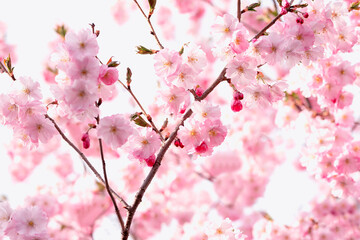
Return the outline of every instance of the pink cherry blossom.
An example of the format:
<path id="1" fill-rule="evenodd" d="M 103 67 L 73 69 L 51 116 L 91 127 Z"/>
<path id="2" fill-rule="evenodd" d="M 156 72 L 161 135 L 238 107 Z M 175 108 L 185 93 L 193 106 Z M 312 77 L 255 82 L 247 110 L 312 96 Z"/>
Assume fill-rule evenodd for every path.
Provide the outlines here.
<path id="1" fill-rule="evenodd" d="M 127 142 L 128 138 L 134 131 L 130 124 L 130 120 L 127 120 L 124 116 L 120 114 L 115 114 L 117 115 L 112 115 L 107 117 L 101 118 L 100 123 L 97 128 L 97 137 L 103 139 L 103 141 L 114 149 L 116 149 L 120 147 Z"/>
<path id="2" fill-rule="evenodd" d="M 132 156 L 140 160 L 143 160 L 148 159 L 156 153 L 159 149 L 161 145 L 161 141 L 158 134 L 152 130 L 148 128 L 140 133 L 138 134 L 140 135 L 130 137 L 128 144 L 128 150 Z"/>
<path id="3" fill-rule="evenodd" d="M 94 105 L 95 101 L 97 101 L 96 86 L 90 82 L 88 82 L 85 80 L 77 80 L 75 83 L 70 86 L 66 88 L 65 102 L 69 105 L 69 107 L 75 111 L 81 111 L 86 109 L 90 107 L 90 105 Z"/>
<path id="4" fill-rule="evenodd" d="M 99 80 L 101 80 L 104 84 L 108 85 L 112 85 L 113 84 L 117 81 L 118 81 L 118 71 L 117 69 L 113 67 L 109 67 L 106 65 L 102 65 L 100 68 L 99 76 Z"/>
<path id="5" fill-rule="evenodd" d="M 32 142 L 36 143 L 40 140 L 43 143 L 47 143 L 57 132 L 50 120 L 46 119 L 45 119 L 44 115 L 34 115 L 33 117 L 29 118 L 23 123 L 25 131 L 29 137 L 30 137 Z"/>
<path id="6" fill-rule="evenodd" d="M 253 82 L 255 82 L 256 72 L 256 65 L 255 60 L 250 57 L 246 56 L 239 56 L 229 62 L 227 66 L 226 77 L 231 78 L 232 83 L 239 89 L 241 89 Z"/>
<path id="7" fill-rule="evenodd" d="M 47 231 L 48 218 L 45 213 L 39 207 L 35 206 L 36 207 L 31 207 L 16 209 L 11 216 L 11 219 L 6 229 L 5 230 L 5 234 L 9 236 L 11 240 L 12 239 L 23 239 L 39 237 L 46 235 Z"/>
<path id="8" fill-rule="evenodd" d="M 161 77 L 168 77 L 176 73 L 179 69 L 181 65 L 182 61 L 181 57 L 180 57 L 179 53 L 172 50 L 166 49 L 162 49 L 156 54 L 154 58 L 155 62 L 154 67 L 157 75 Z"/>
<path id="9" fill-rule="evenodd" d="M 230 46 L 233 52 L 237 54 L 243 53 L 249 46 L 249 41 L 248 43 L 249 35 L 249 34 L 245 27 L 240 24 L 238 24 L 237 30 L 233 33 L 232 40 L 230 44 Z"/>
<path id="10" fill-rule="evenodd" d="M 81 60 L 87 57 L 93 57 L 97 55 L 99 48 L 98 43 L 97 45 L 96 35 L 92 33 L 90 29 L 84 29 L 76 33 L 72 31 L 68 32 L 65 37 L 65 46 L 68 51 L 69 51 L 70 55 L 76 59 Z"/>
<path id="11" fill-rule="evenodd" d="M 77 60 L 73 62 L 70 62 L 68 72 L 67 72 L 72 81 L 79 80 L 85 80 L 94 84 L 96 84 L 97 80 L 98 80 L 100 67 L 98 61 L 93 57 L 86 57 L 81 60 Z"/>
<path id="12" fill-rule="evenodd" d="M 186 64 L 192 68 L 195 73 L 199 73 L 203 71 L 207 64 L 206 55 L 205 53 L 199 46 L 192 43 L 189 43 L 189 44 L 185 46 L 183 56 L 182 56 L 185 61 Z"/>

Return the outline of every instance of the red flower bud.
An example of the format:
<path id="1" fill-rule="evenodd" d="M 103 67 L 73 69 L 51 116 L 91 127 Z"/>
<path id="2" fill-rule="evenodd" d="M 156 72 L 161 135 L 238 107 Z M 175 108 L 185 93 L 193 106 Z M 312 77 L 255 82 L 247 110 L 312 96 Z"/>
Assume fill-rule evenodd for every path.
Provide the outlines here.
<path id="1" fill-rule="evenodd" d="M 243 107 L 243 106 L 240 100 L 237 100 L 233 99 L 231 105 L 231 107 L 232 111 L 237 112 L 241 111 Z"/>
<path id="2" fill-rule="evenodd" d="M 90 138 L 88 133 L 84 133 L 81 139 L 81 140 L 83 143 L 83 147 L 84 149 L 88 149 L 90 146 Z"/>

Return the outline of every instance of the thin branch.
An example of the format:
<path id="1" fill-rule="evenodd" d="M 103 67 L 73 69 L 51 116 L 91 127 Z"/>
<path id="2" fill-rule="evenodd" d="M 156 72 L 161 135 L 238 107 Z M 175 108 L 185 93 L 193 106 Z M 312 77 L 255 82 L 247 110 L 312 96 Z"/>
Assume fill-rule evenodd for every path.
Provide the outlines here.
<path id="1" fill-rule="evenodd" d="M 161 44 L 159 39 L 155 31 L 151 22 L 150 17 L 152 15 L 147 16 L 137 1 L 138 0 L 134 0 L 134 1 L 138 7 L 145 18 L 146 18 L 149 25 L 151 29 L 151 33 L 155 38 L 160 48 L 162 49 L 164 48 L 162 44 Z"/>
<path id="2" fill-rule="evenodd" d="M 132 91 L 130 87 L 128 87 L 120 80 L 118 80 L 124 88 L 128 91 L 142 111 L 142 112 L 146 117 L 152 127 L 156 133 L 158 133 L 162 142 L 164 142 L 165 141 L 162 135 L 161 131 L 158 130 L 158 129 L 152 120 L 151 116 L 147 114 L 145 110 Z"/>
<path id="3" fill-rule="evenodd" d="M 94 167 L 83 153 L 69 140 L 57 124 L 54 119 L 53 119 L 47 114 L 45 114 L 45 117 L 49 119 L 53 124 L 56 129 L 64 140 L 66 142 L 76 151 L 86 164 L 92 171 L 98 179 L 100 181 L 105 185 L 105 182 L 99 173 Z M 127 202 L 112 189 L 110 187 L 111 192 L 125 205 L 125 208 L 129 208 L 130 206 Z"/>
<path id="4" fill-rule="evenodd" d="M 267 25 L 257 34 L 249 41 L 251 41 L 255 39 L 257 39 L 265 33 L 271 26 L 275 24 L 277 20 L 279 20 L 281 16 L 282 16 L 284 15 L 280 13 L 279 15 L 278 15 Z M 293 0 L 290 3 L 290 7 L 286 9 L 288 10 L 292 7 L 291 4 L 295 1 Z"/>
<path id="5" fill-rule="evenodd" d="M 137 208 L 141 202 L 144 194 L 154 177 L 160 166 L 163 159 L 164 155 L 172 143 L 175 138 L 180 127 L 181 126 L 183 125 L 185 120 L 190 117 L 193 112 L 190 108 L 183 116 L 180 122 L 181 123 L 178 123 L 176 127 L 166 142 L 162 147 L 156 158 L 156 160 L 152 168 L 141 186 L 140 189 L 136 195 L 136 197 L 132 206 L 129 210 L 128 218 L 127 219 L 125 229 L 123 232 L 123 239 L 121 240 L 127 240 L 129 235 L 130 229 L 133 219 L 135 213 L 137 209 Z"/>
<path id="6" fill-rule="evenodd" d="M 241 0 L 238 0 L 237 3 L 237 17 L 239 22 L 241 22 L 241 13 L 242 15 L 241 6 Z"/>
<path id="7" fill-rule="evenodd" d="M 205 90 L 203 94 L 200 96 L 197 95 L 193 89 L 189 91 L 193 94 L 193 95 L 196 101 L 200 101 L 206 98 L 215 88 L 220 82 L 227 80 L 226 76 L 225 78 L 226 68 L 224 68 L 218 77 L 212 84 L 209 88 Z"/>
<path id="8" fill-rule="evenodd" d="M 101 159 L 102 161 L 103 171 L 105 183 L 106 189 L 110 197 L 115 209 L 116 214 L 121 226 L 123 232 L 125 228 L 124 223 L 124 222 L 121 215 L 119 210 L 115 199 L 111 191 L 110 184 L 109 186 L 107 175 L 106 167 L 106 163 L 104 157 L 102 142 L 102 140 L 100 139 L 98 139 L 100 148 Z"/>

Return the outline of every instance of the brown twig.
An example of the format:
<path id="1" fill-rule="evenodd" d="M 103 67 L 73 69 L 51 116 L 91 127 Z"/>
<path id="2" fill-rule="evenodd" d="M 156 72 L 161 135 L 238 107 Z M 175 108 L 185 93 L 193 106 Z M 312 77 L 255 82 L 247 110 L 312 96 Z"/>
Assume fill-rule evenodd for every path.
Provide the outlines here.
<path id="1" fill-rule="evenodd" d="M 237 17 L 239 22 L 241 22 L 241 13 L 242 15 L 241 6 L 241 0 L 238 0 L 237 3 Z"/>
<path id="2" fill-rule="evenodd" d="M 124 227 L 124 222 L 121 215 L 115 199 L 110 189 L 111 189 L 109 184 L 108 181 L 106 167 L 106 163 L 104 157 L 102 142 L 102 140 L 100 139 L 98 139 L 100 148 L 101 157 L 103 169 L 104 178 L 105 182 L 106 189 L 109 195 L 114 206 L 117 217 L 121 226 L 122 230 L 124 230 L 125 226 Z"/>
<path id="3" fill-rule="evenodd" d="M 159 134 L 161 141 L 163 142 L 165 141 L 162 135 L 161 131 L 158 130 L 158 129 L 152 120 L 151 116 L 147 114 L 145 110 L 137 98 L 134 94 L 130 87 L 131 86 L 127 86 L 120 80 L 118 80 L 120 83 L 130 94 L 140 108 L 142 112 L 146 117 L 152 127 L 155 132 Z"/>
<path id="4" fill-rule="evenodd" d="M 123 239 L 121 240 L 127 240 L 129 235 L 130 229 L 135 212 L 136 212 L 137 208 L 141 202 L 144 194 L 154 177 L 160 166 L 166 152 L 170 146 L 177 135 L 179 128 L 183 125 L 185 120 L 190 117 L 193 111 L 190 108 L 183 116 L 180 122 L 181 123 L 178 123 L 176 127 L 166 142 L 162 147 L 156 158 L 156 160 L 152 168 L 141 186 L 140 189 L 136 195 L 136 197 L 133 204 L 129 210 L 128 217 L 126 223 L 125 229 L 123 232 Z"/>
<path id="5" fill-rule="evenodd" d="M 150 17 L 152 15 L 147 16 L 137 1 L 138 0 L 134 0 L 134 1 L 138 7 L 145 18 L 146 18 L 149 25 L 151 29 L 151 33 L 155 38 L 157 42 L 161 49 L 163 49 L 164 48 L 159 39 L 155 31 L 151 22 Z"/>
<path id="6" fill-rule="evenodd" d="M 249 41 L 251 41 L 255 39 L 257 39 L 265 33 L 271 26 L 275 24 L 277 20 L 279 20 L 281 16 L 282 16 L 284 15 L 280 13 L 279 15 L 278 15 L 268 24 L 257 34 Z M 290 7 L 286 9 L 288 10 L 292 7 L 291 4 L 295 1 L 293 0 L 290 3 Z"/>
<path id="7" fill-rule="evenodd" d="M 224 68 L 218 77 L 212 84 L 209 88 L 205 90 L 201 96 L 198 96 L 194 90 L 192 88 L 190 91 L 193 95 L 196 101 L 200 101 L 206 98 L 215 88 L 220 82 L 227 80 L 226 76 L 225 78 L 226 68 Z"/>
<path id="8" fill-rule="evenodd" d="M 47 114 L 45 114 L 45 117 L 49 119 L 53 124 L 56 129 L 64 140 L 66 142 L 76 151 L 86 164 L 100 181 L 104 184 L 104 187 L 106 185 L 104 180 L 99 173 L 90 162 L 84 154 L 84 153 L 79 150 L 66 136 L 57 124 L 54 119 L 53 119 Z M 129 208 L 130 206 L 127 202 L 112 189 L 110 187 L 110 191 L 125 205 L 125 208 Z"/>

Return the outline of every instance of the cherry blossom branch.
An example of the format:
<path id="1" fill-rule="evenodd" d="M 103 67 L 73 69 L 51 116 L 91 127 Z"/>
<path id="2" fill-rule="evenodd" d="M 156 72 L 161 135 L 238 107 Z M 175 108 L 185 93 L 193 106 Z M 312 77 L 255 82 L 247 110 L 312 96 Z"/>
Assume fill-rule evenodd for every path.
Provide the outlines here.
<path id="1" fill-rule="evenodd" d="M 237 3 L 237 17 L 239 22 L 241 22 L 241 13 L 242 15 L 241 6 L 241 0 L 238 0 Z"/>
<path id="2" fill-rule="evenodd" d="M 128 217 L 126 223 L 125 229 L 123 232 L 123 236 L 122 240 L 127 240 L 129 235 L 131 225 L 137 208 L 141 202 L 144 194 L 154 177 L 160 166 L 166 152 L 176 137 L 179 129 L 184 123 L 185 120 L 190 117 L 193 112 L 190 108 L 183 116 L 180 122 L 179 122 L 174 130 L 166 142 L 162 147 L 156 158 L 156 160 L 152 168 L 141 186 L 137 194 L 133 204 L 128 210 L 129 212 Z"/>
<path id="3" fill-rule="evenodd" d="M 192 90 L 194 89 L 189 90 L 193 95 L 196 101 L 200 101 L 206 98 L 216 87 L 220 82 L 224 81 L 229 80 L 229 79 L 225 77 L 226 72 L 226 68 L 224 68 L 218 77 L 212 84 L 209 88 L 205 90 L 201 96 L 198 96 L 195 91 L 196 90 Z"/>
<path id="4" fill-rule="evenodd" d="M 279 14 L 267 25 L 257 34 L 249 41 L 251 41 L 255 39 L 257 39 L 265 33 L 270 27 L 276 23 L 276 21 L 280 19 L 280 17 L 284 15 L 284 14 L 281 13 Z M 294 1 L 295 0 L 291 0 L 290 5 L 290 6 L 285 9 L 289 11 L 292 7 L 291 5 Z"/>
<path id="5" fill-rule="evenodd" d="M 108 181 L 106 167 L 106 163 L 104 157 L 102 142 L 102 140 L 100 139 L 98 139 L 100 148 L 101 159 L 102 161 L 103 171 L 105 183 L 106 189 L 110 197 L 115 209 L 116 214 L 121 226 L 122 230 L 124 230 L 125 226 L 124 227 L 124 222 L 121 215 L 119 210 L 115 199 L 111 191 L 111 189 Z"/>
<path id="6" fill-rule="evenodd" d="M 151 15 L 147 16 L 137 1 L 138 0 L 134 0 L 134 1 L 138 7 L 145 18 L 146 18 L 149 25 L 151 29 L 151 33 L 155 38 L 157 42 L 161 49 L 163 49 L 164 48 L 159 39 L 154 29 L 150 19 Z"/>
<path id="7" fill-rule="evenodd" d="M 45 114 L 45 117 L 49 119 L 53 124 L 56 129 L 64 140 L 66 142 L 76 151 L 86 164 L 100 181 L 104 184 L 104 187 L 106 185 L 104 180 L 99 173 L 94 167 L 83 153 L 69 140 L 57 124 L 54 119 L 53 119 L 47 114 Z M 112 189 L 110 187 L 111 192 L 125 205 L 125 208 L 129 208 L 130 206 L 127 202 Z"/>
<path id="8" fill-rule="evenodd" d="M 121 80 L 118 80 L 123 87 L 128 91 L 135 101 L 142 111 L 142 112 L 146 117 L 153 129 L 157 134 L 159 134 L 161 141 L 163 142 L 165 141 L 162 135 L 161 131 L 158 130 L 158 129 L 152 120 L 152 117 L 146 113 L 145 109 L 143 107 L 137 98 L 132 91 L 130 86 L 126 86 Z"/>

